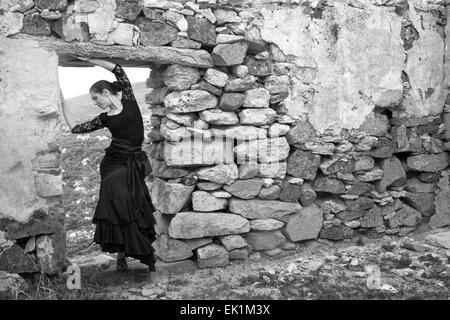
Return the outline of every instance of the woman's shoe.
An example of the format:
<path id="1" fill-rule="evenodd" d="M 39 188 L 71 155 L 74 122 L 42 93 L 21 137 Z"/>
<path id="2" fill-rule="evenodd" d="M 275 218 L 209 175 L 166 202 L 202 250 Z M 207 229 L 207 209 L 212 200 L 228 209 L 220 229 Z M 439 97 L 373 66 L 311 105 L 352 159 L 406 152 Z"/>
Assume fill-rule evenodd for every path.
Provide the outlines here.
<path id="1" fill-rule="evenodd" d="M 126 258 L 123 253 L 118 253 L 117 257 L 116 268 L 119 272 L 123 272 L 127 271 L 127 263 Z"/>

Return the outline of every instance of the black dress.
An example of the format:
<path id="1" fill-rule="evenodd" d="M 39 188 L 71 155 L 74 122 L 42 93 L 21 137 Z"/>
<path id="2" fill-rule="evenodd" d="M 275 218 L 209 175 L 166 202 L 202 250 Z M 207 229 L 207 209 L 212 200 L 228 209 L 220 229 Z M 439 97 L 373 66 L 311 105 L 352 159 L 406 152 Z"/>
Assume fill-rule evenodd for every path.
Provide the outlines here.
<path id="1" fill-rule="evenodd" d="M 148 162 L 147 154 L 141 149 L 144 136 L 143 119 L 133 93 L 131 85 L 121 66 L 117 65 L 112 71 L 122 87 L 122 100 L 123 110 L 117 115 L 108 115 L 105 111 L 91 120 L 74 126 L 71 133 L 85 133 L 94 131 L 105 127 L 109 129 L 112 135 L 110 146 L 105 149 L 105 154 L 100 164 L 101 186 L 100 184 L 99 198 L 92 221 L 96 226 L 93 242 L 100 244 L 103 252 L 124 252 L 125 256 L 134 258 L 149 266 L 150 270 L 154 272 L 154 265 L 156 261 L 152 244 L 156 238 L 154 226 L 156 221 L 153 215 L 154 209 L 145 180 L 146 171 L 144 164 Z"/>

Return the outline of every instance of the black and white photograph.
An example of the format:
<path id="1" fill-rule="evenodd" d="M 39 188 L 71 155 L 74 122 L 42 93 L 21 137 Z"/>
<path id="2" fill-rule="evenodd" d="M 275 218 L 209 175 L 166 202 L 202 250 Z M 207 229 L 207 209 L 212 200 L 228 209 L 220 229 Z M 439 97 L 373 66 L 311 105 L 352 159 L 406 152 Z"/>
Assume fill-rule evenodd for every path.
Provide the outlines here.
<path id="1" fill-rule="evenodd" d="M 359 300 L 450 300 L 450 21 L 450 0 L 0 0 L 0 300 L 6 304 L 21 301 L 135 301 L 149 310 L 162 312 L 169 319 L 225 319 L 249 316 L 254 319 L 278 317 L 290 307 L 298 311 L 314 301 Z"/>

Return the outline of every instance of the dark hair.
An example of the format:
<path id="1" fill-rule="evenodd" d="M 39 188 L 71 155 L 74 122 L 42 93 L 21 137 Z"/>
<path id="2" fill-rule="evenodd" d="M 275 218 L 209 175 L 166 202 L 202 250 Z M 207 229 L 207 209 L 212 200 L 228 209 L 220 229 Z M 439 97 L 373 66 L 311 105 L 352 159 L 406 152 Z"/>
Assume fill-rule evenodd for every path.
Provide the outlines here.
<path id="1" fill-rule="evenodd" d="M 118 92 L 123 90 L 119 82 L 115 81 L 111 83 L 111 82 L 105 80 L 102 80 L 98 81 L 92 85 L 89 91 L 91 92 L 91 91 L 95 93 L 102 93 L 104 89 L 106 89 L 115 95 Z"/>

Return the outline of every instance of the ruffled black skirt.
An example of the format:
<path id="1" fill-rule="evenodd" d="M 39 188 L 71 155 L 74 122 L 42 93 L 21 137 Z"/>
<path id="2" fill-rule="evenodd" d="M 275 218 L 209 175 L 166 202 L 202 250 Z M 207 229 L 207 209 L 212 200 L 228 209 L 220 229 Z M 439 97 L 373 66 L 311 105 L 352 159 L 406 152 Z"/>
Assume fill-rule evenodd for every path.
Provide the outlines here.
<path id="1" fill-rule="evenodd" d="M 124 252 L 125 256 L 134 258 L 149 266 L 150 270 L 154 270 L 154 264 L 156 260 L 154 256 L 155 249 L 152 245 L 156 238 L 154 226 L 156 222 L 153 214 L 154 210 L 147 186 L 145 182 L 144 163 L 147 158 L 147 154 L 138 147 L 134 147 L 122 142 L 113 141 L 110 146 L 105 149 L 106 153 L 100 164 L 101 183 L 100 187 L 99 198 L 92 221 L 96 226 L 93 242 L 98 243 L 101 247 L 102 251 L 111 253 Z"/>

